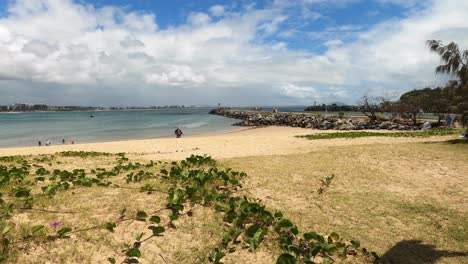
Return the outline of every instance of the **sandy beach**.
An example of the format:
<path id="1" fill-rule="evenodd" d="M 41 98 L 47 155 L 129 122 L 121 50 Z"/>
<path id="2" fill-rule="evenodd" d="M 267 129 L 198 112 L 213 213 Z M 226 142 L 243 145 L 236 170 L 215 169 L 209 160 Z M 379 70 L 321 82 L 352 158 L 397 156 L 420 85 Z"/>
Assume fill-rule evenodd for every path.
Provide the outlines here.
<path id="1" fill-rule="evenodd" d="M 125 257 L 123 251 L 138 232 L 148 234 L 148 223 L 143 221 L 119 221 L 119 213 L 124 207 L 128 218 L 142 211 L 158 214 L 165 222 L 170 218 L 166 209 L 170 182 L 157 176 L 167 164 L 147 161 L 171 161 L 184 159 L 192 154 L 213 156 L 216 160 L 216 169 L 226 168 L 247 173 L 237 194 L 262 202 L 270 211 L 279 210 L 298 227 L 301 232 L 338 233 L 346 242 L 354 238 L 381 256 L 385 263 L 409 263 L 407 259 L 416 259 L 418 263 L 437 263 L 431 259 L 441 259 L 441 263 L 455 264 L 466 263 L 468 244 L 467 196 L 468 154 L 465 145 L 444 143 L 458 135 L 420 138 L 366 137 L 349 139 L 343 138 L 311 140 L 295 136 L 316 133 L 332 133 L 336 132 L 287 127 L 264 127 L 244 129 L 234 132 L 183 137 L 84 144 L 0 149 L 0 156 L 24 155 L 26 156 L 0 160 L 0 166 L 11 168 L 19 163 L 30 165 L 28 180 L 33 194 L 34 207 L 15 210 L 10 222 L 16 227 L 10 236 L 15 240 L 34 226 L 44 225 L 43 230 L 32 236 L 34 242 L 13 244 L 10 263 L 60 263 L 105 263 L 110 256 L 115 257 L 119 264 Z M 192 216 L 182 215 L 176 222 L 176 228 L 168 228 L 162 237 L 155 237 L 142 245 L 141 263 L 161 263 L 163 257 L 166 263 L 207 263 L 203 259 L 224 236 L 225 228 L 223 214 L 209 207 L 194 205 L 190 210 Z M 93 178 L 97 170 L 113 171 L 116 166 L 120 168 L 118 174 L 106 178 L 112 185 L 83 187 L 72 181 L 70 189 L 61 189 L 51 198 L 44 197 L 44 191 L 54 184 L 34 180 L 43 177 L 50 180 L 57 170 L 64 178 L 82 171 L 87 173 L 86 178 Z M 276 263 L 279 253 L 274 236 L 268 236 L 255 252 L 241 246 L 224 258 L 224 263 Z M 45 238 L 57 231 L 46 224 L 60 221 L 74 230 L 68 239 L 49 240 Z M 63 151 L 88 151 L 118 153 L 125 152 L 129 162 L 121 167 L 120 158 L 113 155 L 88 153 L 54 154 Z M 119 222 L 113 232 L 102 229 L 102 224 L 110 221 Z M 352 263 L 373 263 L 368 258 L 351 259 Z M 125 166 L 138 163 L 151 165 L 131 168 Z M 9 195 L 16 193 L 6 188 L 2 193 Z M 139 174 L 149 177 L 136 180 L 134 176 Z M 443 257 L 443 252 L 451 252 L 451 256 Z M 325 186 L 326 178 L 331 182 Z"/>
<path id="2" fill-rule="evenodd" d="M 123 152 L 143 158 L 157 160 L 178 160 L 183 159 L 192 154 L 207 155 L 217 158 L 227 158 L 253 156 L 282 155 L 313 152 L 330 147 L 357 145 L 382 144 L 393 144 L 413 142 L 422 142 L 443 141 L 457 136 L 442 136 L 427 138 L 380 138 L 375 137 L 348 139 L 318 140 L 306 140 L 294 136 L 318 133 L 329 133 L 337 131 L 326 131 L 287 127 L 263 127 L 261 128 L 251 128 L 227 133 L 199 135 L 180 138 L 164 138 L 122 141 L 69 145 L 57 145 L 37 147 L 0 148 L 0 156 L 23 155 L 51 154 L 63 151 L 91 151 L 115 153 Z"/>

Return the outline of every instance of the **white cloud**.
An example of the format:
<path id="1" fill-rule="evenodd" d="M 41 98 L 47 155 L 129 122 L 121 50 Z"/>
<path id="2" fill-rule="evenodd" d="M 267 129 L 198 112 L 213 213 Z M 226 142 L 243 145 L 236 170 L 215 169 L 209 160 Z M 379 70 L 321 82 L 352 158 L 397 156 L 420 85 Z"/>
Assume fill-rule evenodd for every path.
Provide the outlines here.
<path id="1" fill-rule="evenodd" d="M 385 21 L 366 30 L 356 25 L 340 25 L 317 32 L 315 38 L 328 49 L 323 53 L 289 48 L 289 43 L 275 39 L 279 35 L 285 38 L 298 35 L 307 36 L 306 32 L 287 25 L 296 19 L 288 10 L 292 1 L 278 1 L 262 9 L 253 6 L 235 13 L 212 7 L 205 13 L 190 13 L 184 25 L 159 28 L 156 22 L 157 14 L 132 12 L 109 6 L 98 8 L 70 0 L 18 0 L 10 3 L 8 10 L 0 19 L 0 83 L 0 103 L 8 103 L 32 97 L 51 103 L 110 104 L 167 104 L 171 103 L 206 104 L 221 101 L 233 104 L 274 104 L 302 102 L 311 96 L 327 101 L 344 100 L 353 103 L 359 95 L 370 88 L 378 87 L 383 94 L 388 90 L 404 91 L 429 85 L 441 83 L 447 79 L 434 76 L 434 69 L 439 61 L 437 56 L 429 52 L 425 45 L 427 38 L 458 42 L 462 48 L 468 48 L 468 0 L 430 1 L 426 9 L 410 13 L 406 19 Z M 302 0 L 299 4 L 310 7 L 316 4 L 344 5 L 352 2 Z M 346 41 L 346 36 L 352 36 L 353 41 Z"/>
<path id="2" fill-rule="evenodd" d="M 44 42 L 36 40 L 32 40 L 23 45 L 22 51 L 26 53 L 31 53 L 39 57 L 44 58 L 48 56 L 54 52 L 58 50 L 58 46 L 54 45 Z"/>
<path id="3" fill-rule="evenodd" d="M 140 47 L 144 47 L 144 43 L 137 39 L 132 38 L 129 36 L 127 36 L 124 40 L 120 41 L 120 45 L 123 47 L 127 48 Z"/>
<path id="4" fill-rule="evenodd" d="M 216 5 L 212 6 L 209 10 L 212 16 L 219 17 L 223 16 L 225 12 L 225 10 L 224 6 L 220 5 Z"/>
<path id="5" fill-rule="evenodd" d="M 320 94 L 317 90 L 312 87 L 308 87 L 300 86 L 292 84 L 283 84 L 282 89 L 283 94 L 288 97 L 291 97 L 297 99 L 317 98 Z"/>
<path id="6" fill-rule="evenodd" d="M 197 13 L 191 13 L 188 18 L 188 22 L 193 25 L 199 26 L 201 25 L 205 25 L 211 22 L 211 20 L 210 16 L 205 13 L 199 12 L 195 12 Z"/>
<path id="7" fill-rule="evenodd" d="M 186 85 L 186 86 L 203 84 L 206 80 L 204 76 L 200 74 L 195 73 L 189 66 L 183 65 L 171 65 L 168 71 L 157 74 L 158 73 L 153 73 L 146 76 L 147 83 L 152 84 L 174 85 L 175 86 Z"/>
<path id="8" fill-rule="evenodd" d="M 382 4 L 390 4 L 399 5 L 405 7 L 411 7 L 424 2 L 424 0 L 374 0 Z"/>

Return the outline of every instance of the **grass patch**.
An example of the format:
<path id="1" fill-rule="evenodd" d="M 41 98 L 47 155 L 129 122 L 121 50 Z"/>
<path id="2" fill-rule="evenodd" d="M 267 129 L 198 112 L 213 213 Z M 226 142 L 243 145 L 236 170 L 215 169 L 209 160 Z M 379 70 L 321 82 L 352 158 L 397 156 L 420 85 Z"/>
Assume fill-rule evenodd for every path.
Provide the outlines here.
<path id="1" fill-rule="evenodd" d="M 462 130 L 456 129 L 437 129 L 433 130 L 424 131 L 408 132 L 395 132 L 387 133 L 379 132 L 357 131 L 346 132 L 324 133 L 307 135 L 301 136 L 296 137 L 305 138 L 311 140 L 324 139 L 349 138 L 376 137 L 422 137 L 441 136 L 454 135 L 462 132 Z"/>
<path id="2" fill-rule="evenodd" d="M 302 154 L 247 157 L 226 159 L 222 161 L 225 165 L 248 173 L 244 187 L 251 195 L 264 201 L 269 208 L 284 208 L 284 213 L 301 228 L 311 228 L 324 233 L 332 231 L 340 233 L 343 237 L 359 239 L 372 247 L 381 256 L 386 256 L 387 263 L 415 263 L 412 259 L 420 259 L 419 251 L 404 251 L 401 247 L 404 241 L 418 240 L 435 250 L 427 251 L 428 257 L 438 257 L 441 263 L 466 263 L 466 257 L 455 254 L 451 257 L 442 257 L 442 252 L 468 252 L 468 223 L 465 216 L 467 212 L 465 199 L 466 195 L 468 168 L 468 149 L 460 145 L 454 145 L 443 142 L 435 144 L 411 143 L 389 145 L 339 146 Z M 322 187 L 324 178 L 330 175 L 336 176 L 325 192 L 321 195 L 317 190 Z M 440 263 L 420 261 L 419 263 Z"/>
<path id="3" fill-rule="evenodd" d="M 124 153 L 115 155 L 95 152 L 66 152 L 53 155 L 30 156 L 22 160 L 19 168 L 16 157 L 0 161 L 0 262 L 15 263 L 34 263 L 39 257 L 41 262 L 62 263 L 123 263 L 153 263 L 157 262 L 176 263 L 222 263 L 222 259 L 233 252 L 247 250 L 253 253 L 259 248 L 268 258 L 294 260 L 298 263 L 343 258 L 373 260 L 377 255 L 364 248 L 356 240 L 345 240 L 334 232 L 324 236 L 311 232 L 300 232 L 297 225 L 277 210 L 269 211 L 262 201 L 242 194 L 242 182 L 247 175 L 218 165 L 216 161 L 206 156 L 191 156 L 180 162 L 142 161 L 130 160 Z M 323 190 L 329 187 L 332 178 L 327 178 L 323 183 Z M 244 263 L 244 260 L 233 259 L 237 263 Z"/>

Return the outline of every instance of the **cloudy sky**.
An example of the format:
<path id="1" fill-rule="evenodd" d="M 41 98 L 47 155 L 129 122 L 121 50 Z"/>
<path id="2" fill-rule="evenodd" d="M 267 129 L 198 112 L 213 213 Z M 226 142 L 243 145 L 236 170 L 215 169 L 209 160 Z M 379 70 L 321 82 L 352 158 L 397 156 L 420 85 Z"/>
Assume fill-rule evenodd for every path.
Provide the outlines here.
<path id="1" fill-rule="evenodd" d="M 432 39 L 457 42 L 464 49 L 468 48 L 468 0 L 265 0 L 261 1 L 243 0 L 47 0 L 0 0 L 0 104 L 19 102 L 56 104 L 101 105 L 149 105 L 182 104 L 213 105 L 219 102 L 231 105 L 301 105 L 332 102 L 354 103 L 364 93 L 395 96 L 411 89 L 443 84 L 448 77 L 434 75 L 434 69 L 440 60 L 425 47 L 425 40 Z"/>

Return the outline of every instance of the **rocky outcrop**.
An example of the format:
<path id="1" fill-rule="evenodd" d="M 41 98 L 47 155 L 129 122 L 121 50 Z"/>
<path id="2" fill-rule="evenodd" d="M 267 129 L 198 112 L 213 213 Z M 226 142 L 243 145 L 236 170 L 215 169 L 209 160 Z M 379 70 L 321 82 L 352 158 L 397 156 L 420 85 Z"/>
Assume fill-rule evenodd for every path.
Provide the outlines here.
<path id="1" fill-rule="evenodd" d="M 355 130 L 374 129 L 397 130 L 419 130 L 420 126 L 412 126 L 408 124 L 400 123 L 393 121 L 371 121 L 355 120 L 347 118 L 327 117 L 307 114 L 293 113 L 286 113 L 282 112 L 278 113 L 274 113 L 251 111 L 242 110 L 220 109 L 214 109 L 209 113 L 212 114 L 242 120 L 232 125 L 241 126 L 284 126 L 308 128 L 326 130 L 330 129 L 339 130 Z"/>

